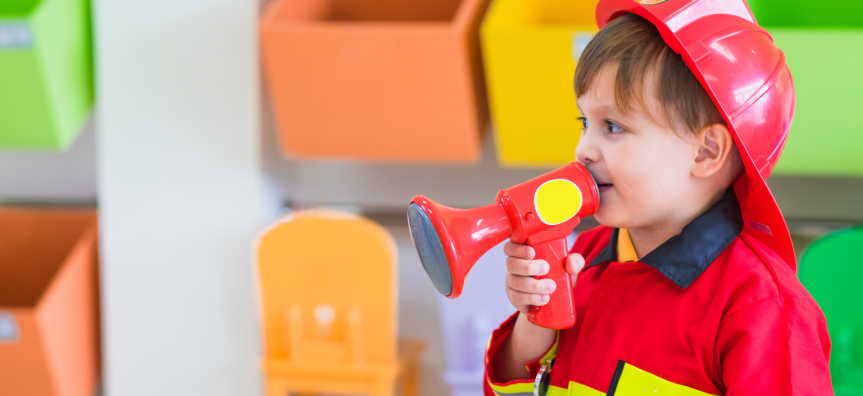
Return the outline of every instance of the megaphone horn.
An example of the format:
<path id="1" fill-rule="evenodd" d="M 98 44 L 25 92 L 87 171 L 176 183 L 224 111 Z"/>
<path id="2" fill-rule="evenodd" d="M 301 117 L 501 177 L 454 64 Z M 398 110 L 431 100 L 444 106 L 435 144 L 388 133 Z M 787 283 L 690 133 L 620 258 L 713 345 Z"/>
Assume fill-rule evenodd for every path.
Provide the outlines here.
<path id="1" fill-rule="evenodd" d="M 483 254 L 510 236 L 511 232 L 509 221 L 504 210 L 498 203 L 473 209 L 456 209 L 441 205 L 423 196 L 416 196 L 409 207 L 408 216 L 411 236 L 425 270 L 438 292 L 450 298 L 456 298 L 461 294 L 465 278 L 472 267 Z"/>
<path id="2" fill-rule="evenodd" d="M 571 327 L 575 322 L 570 275 L 564 270 L 567 251 L 566 238 L 583 217 L 593 215 L 599 207 L 599 193 L 594 179 L 582 164 L 572 163 L 536 178 L 499 192 L 494 204 L 472 209 L 455 209 L 438 204 L 423 196 L 415 196 L 408 207 L 408 218 L 411 236 L 425 270 L 438 291 L 449 298 L 456 298 L 461 294 L 466 276 L 478 259 L 487 251 L 508 237 L 517 243 L 526 243 L 534 248 L 536 259 L 546 260 L 550 268 L 546 275 L 534 277 L 538 279 L 552 279 L 558 285 L 545 306 L 529 308 L 528 319 L 537 325 L 558 329 Z"/>

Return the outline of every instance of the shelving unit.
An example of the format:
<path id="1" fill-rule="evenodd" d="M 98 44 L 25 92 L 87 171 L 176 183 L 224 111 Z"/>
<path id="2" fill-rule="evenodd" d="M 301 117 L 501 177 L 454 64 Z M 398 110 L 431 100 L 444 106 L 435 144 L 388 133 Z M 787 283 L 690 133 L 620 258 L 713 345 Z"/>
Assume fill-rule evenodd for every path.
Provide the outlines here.
<path id="1" fill-rule="evenodd" d="M 499 165 L 496 137 L 483 141 L 476 164 L 433 165 L 288 158 L 281 149 L 271 102 L 259 72 L 257 5 L 246 1 L 184 2 L 157 0 L 146 2 L 96 1 L 100 106 L 96 117 L 65 154 L 0 151 L 0 202 L 53 204 L 73 202 L 99 206 L 102 234 L 103 288 L 107 394 L 221 395 L 256 394 L 261 390 L 258 362 L 260 350 L 250 253 L 252 237 L 286 205 L 351 207 L 388 226 L 400 250 L 400 282 L 416 287 L 401 287 L 401 333 L 431 340 L 423 369 L 426 394 L 442 395 L 446 392 L 440 380 L 443 367 L 435 291 L 417 261 L 405 225 L 404 207 L 413 195 L 424 194 L 447 206 L 470 207 L 491 204 L 497 191 L 536 176 L 551 168 L 517 169 Z M 839 164 L 818 151 L 820 142 L 794 138 L 810 131 L 838 140 L 842 120 L 825 120 L 830 130 L 806 120 L 813 104 L 804 99 L 807 84 L 799 79 L 809 72 L 795 62 L 790 43 L 786 50 L 798 86 L 798 113 L 785 154 L 769 184 L 796 235 L 805 235 L 798 249 L 815 235 L 849 223 L 863 223 L 863 176 L 817 172 L 795 177 L 806 169 L 821 169 L 814 161 Z M 851 100 L 832 100 L 823 104 L 848 112 L 846 121 L 858 116 Z M 769 28 L 783 47 L 780 28 Z M 824 43 L 817 40 L 805 45 L 807 49 Z M 813 158 L 803 155 L 810 144 Z"/>

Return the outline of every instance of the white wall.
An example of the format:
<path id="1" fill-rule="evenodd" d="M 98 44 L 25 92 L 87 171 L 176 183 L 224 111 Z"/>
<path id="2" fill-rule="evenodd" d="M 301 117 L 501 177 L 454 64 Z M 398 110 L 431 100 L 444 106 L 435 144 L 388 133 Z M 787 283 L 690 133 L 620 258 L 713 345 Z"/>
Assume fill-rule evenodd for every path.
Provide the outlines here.
<path id="1" fill-rule="evenodd" d="M 246 0 L 160 0 L 138 1 L 95 0 L 98 84 L 98 179 L 101 216 L 105 395 L 114 396 L 256 395 L 262 392 L 259 364 L 259 339 L 250 252 L 254 234 L 276 215 L 278 198 L 267 190 L 261 170 L 258 49 L 257 40 L 257 3 Z"/>

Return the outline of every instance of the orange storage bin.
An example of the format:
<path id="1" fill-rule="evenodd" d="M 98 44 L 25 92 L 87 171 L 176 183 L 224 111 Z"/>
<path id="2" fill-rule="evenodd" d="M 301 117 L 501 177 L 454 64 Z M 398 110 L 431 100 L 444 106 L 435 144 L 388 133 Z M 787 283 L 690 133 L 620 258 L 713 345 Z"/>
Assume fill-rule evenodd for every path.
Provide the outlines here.
<path id="1" fill-rule="evenodd" d="M 332 157 L 387 161 L 436 162 L 474 162 L 480 156 L 481 134 L 489 121 L 480 58 L 478 30 L 489 0 L 275 0 L 266 11 L 261 24 L 261 37 L 264 62 L 284 151 L 300 157 Z"/>
<path id="2" fill-rule="evenodd" d="M 97 268 L 97 236 L 95 212 L 80 210 L 0 210 L 0 395 L 53 396 L 90 396 L 94 394 L 100 373 L 100 355 L 98 329 Z"/>

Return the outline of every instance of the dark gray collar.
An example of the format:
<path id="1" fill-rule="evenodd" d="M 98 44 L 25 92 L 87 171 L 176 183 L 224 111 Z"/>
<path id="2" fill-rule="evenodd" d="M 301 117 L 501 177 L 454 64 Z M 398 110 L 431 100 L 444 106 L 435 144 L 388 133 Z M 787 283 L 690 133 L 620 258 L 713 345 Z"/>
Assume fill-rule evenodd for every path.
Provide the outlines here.
<path id="1" fill-rule="evenodd" d="M 721 200 L 683 228 L 682 232 L 668 240 L 639 261 L 656 269 L 679 287 L 684 289 L 691 285 L 739 234 L 744 227 L 739 204 L 733 189 L 729 189 Z M 614 228 L 609 243 L 592 261 L 586 268 L 617 260 L 617 246 L 619 229 Z"/>

